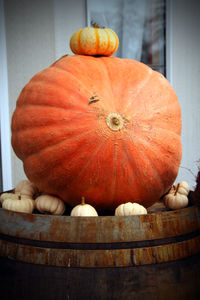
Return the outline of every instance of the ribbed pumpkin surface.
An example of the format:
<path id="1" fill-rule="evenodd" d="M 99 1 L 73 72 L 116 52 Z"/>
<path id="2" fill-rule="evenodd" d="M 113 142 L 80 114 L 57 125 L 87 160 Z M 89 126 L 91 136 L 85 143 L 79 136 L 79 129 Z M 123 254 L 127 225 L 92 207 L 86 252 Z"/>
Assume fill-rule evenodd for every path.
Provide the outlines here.
<path id="1" fill-rule="evenodd" d="M 90 55 L 99 55 L 110 56 L 116 52 L 118 48 L 119 42 L 118 37 L 115 32 L 111 29 L 107 28 L 96 28 L 86 27 L 84 28 L 79 30 L 73 34 L 70 40 L 70 47 L 73 53 L 77 54 Z"/>
<path id="2" fill-rule="evenodd" d="M 120 204 L 128 201 L 140 203 L 147 207 L 159 199 L 169 188 L 173 183 L 177 175 L 181 158 L 181 116 L 180 107 L 174 90 L 164 77 L 142 63 L 133 60 L 110 57 L 96 57 L 76 55 L 63 57 L 47 69 L 36 74 L 24 88 L 19 96 L 16 109 L 12 119 L 12 145 L 16 154 L 23 162 L 26 175 L 33 182 L 43 191 L 57 195 L 73 206 L 79 203 L 82 195 L 86 198 L 86 202 L 92 204 L 97 209 L 114 209 Z"/>

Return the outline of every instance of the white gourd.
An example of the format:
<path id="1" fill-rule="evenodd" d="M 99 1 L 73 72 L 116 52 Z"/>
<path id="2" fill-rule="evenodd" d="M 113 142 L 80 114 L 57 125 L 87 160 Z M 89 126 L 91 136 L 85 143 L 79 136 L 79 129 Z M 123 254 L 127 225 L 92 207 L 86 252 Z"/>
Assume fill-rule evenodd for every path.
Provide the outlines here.
<path id="1" fill-rule="evenodd" d="M 4 209 L 13 211 L 18 212 L 28 213 L 32 213 L 35 207 L 35 201 L 27 196 L 18 194 L 12 194 L 12 196 L 7 198 L 3 200 L 2 207 Z"/>
<path id="2" fill-rule="evenodd" d="M 11 199 L 16 199 L 16 194 L 7 192 L 3 193 L 0 195 L 0 203 L 2 204 L 4 200 L 8 198 Z"/>
<path id="3" fill-rule="evenodd" d="M 63 215 L 64 212 L 66 208 L 65 203 L 59 198 L 55 196 L 47 194 L 42 194 L 35 199 L 35 203 L 37 210 L 41 212 L 42 213 L 47 213 L 55 215 Z"/>
<path id="4" fill-rule="evenodd" d="M 126 202 L 128 203 L 120 204 L 115 210 L 115 216 L 123 216 L 136 215 L 147 214 L 147 212 L 146 208 L 141 205 L 137 203 L 136 203 Z"/>
<path id="5" fill-rule="evenodd" d="M 188 206 L 188 202 L 189 202 L 187 195 L 188 196 L 190 189 L 189 184 L 185 181 L 180 181 L 180 182 L 172 187 L 167 195 L 164 196 L 163 201 L 166 207 L 173 210 L 180 209 Z"/>
<path id="6" fill-rule="evenodd" d="M 16 186 L 15 189 L 15 193 L 19 192 L 22 195 L 26 195 L 30 197 L 32 197 L 39 192 L 37 187 L 31 182 L 28 180 L 24 180 L 20 181 Z"/>
<path id="7" fill-rule="evenodd" d="M 81 204 L 78 205 L 73 208 L 71 212 L 70 216 L 81 217 L 85 217 L 98 216 L 98 214 L 94 207 L 90 205 L 85 203 L 85 201 L 84 197 L 82 197 L 82 201 Z"/>
<path id="8" fill-rule="evenodd" d="M 181 194 L 188 196 L 187 195 L 189 194 L 190 188 L 189 184 L 185 181 L 180 181 L 179 184 L 179 188 L 178 185 L 176 185 L 176 189 L 178 187 L 178 193 Z"/>

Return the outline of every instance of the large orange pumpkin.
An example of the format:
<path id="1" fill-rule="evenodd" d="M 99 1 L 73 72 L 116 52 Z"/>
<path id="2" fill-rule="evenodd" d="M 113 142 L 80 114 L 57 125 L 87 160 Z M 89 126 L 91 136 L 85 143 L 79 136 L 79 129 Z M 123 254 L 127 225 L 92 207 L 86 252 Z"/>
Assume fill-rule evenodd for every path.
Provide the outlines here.
<path id="1" fill-rule="evenodd" d="M 181 116 L 180 107 L 175 92 L 164 76 L 142 63 L 133 60 L 110 57 L 96 57 L 75 55 L 63 57 L 48 68 L 36 74 L 24 88 L 19 96 L 16 109 L 12 119 L 12 145 L 16 154 L 23 162 L 26 176 L 43 191 L 60 196 L 65 201 L 73 206 L 79 203 L 82 195 L 97 209 L 114 209 L 120 204 L 130 201 L 139 203 L 147 207 L 159 199 L 172 185 L 177 175 L 181 158 Z"/>

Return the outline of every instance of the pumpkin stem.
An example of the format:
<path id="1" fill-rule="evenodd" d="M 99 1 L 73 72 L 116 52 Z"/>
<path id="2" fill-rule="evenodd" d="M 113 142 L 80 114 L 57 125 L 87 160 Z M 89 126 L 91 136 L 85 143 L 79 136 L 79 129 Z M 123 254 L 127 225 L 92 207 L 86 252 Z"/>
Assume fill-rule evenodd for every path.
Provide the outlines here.
<path id="1" fill-rule="evenodd" d="M 124 120 L 122 116 L 120 114 L 116 113 L 109 113 L 106 119 L 107 126 L 112 130 L 117 131 L 123 128 L 124 124 Z"/>
<path id="2" fill-rule="evenodd" d="M 97 23 L 93 21 L 91 21 L 91 26 L 94 28 L 100 28 L 98 24 L 99 23 Z"/>
<path id="3" fill-rule="evenodd" d="M 178 192 L 178 191 L 180 184 L 178 182 L 177 187 L 174 194 L 176 197 L 176 195 Z"/>
<path id="4" fill-rule="evenodd" d="M 112 120 L 113 125 L 119 125 L 120 121 L 117 117 L 113 117 Z"/>
<path id="5" fill-rule="evenodd" d="M 85 197 L 82 197 L 81 200 L 81 205 L 85 205 Z"/>

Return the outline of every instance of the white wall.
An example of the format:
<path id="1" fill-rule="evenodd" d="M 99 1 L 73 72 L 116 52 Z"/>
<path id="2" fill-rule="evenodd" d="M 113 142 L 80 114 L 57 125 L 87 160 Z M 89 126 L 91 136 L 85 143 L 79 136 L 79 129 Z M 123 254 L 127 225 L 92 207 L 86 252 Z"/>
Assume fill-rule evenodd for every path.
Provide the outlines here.
<path id="1" fill-rule="evenodd" d="M 5 38 L 7 53 L 7 57 L 4 57 L 7 61 L 9 112 L 9 123 L 11 123 L 11 117 L 15 108 L 16 100 L 24 86 L 34 74 L 47 67 L 58 58 L 66 53 L 70 53 L 69 44 L 69 39 L 73 32 L 80 28 L 85 26 L 86 22 L 86 4 L 84 0 L 41 0 L 19 0 L 4 0 L 5 34 Z M 17 182 L 25 177 L 21 161 L 16 157 L 11 148 L 11 166 L 12 176 L 11 181 L 4 182 L 4 190 L 15 186 Z M 8 149 L 12 145 L 2 145 Z M 1 101 L 7 101 L 2 98 Z M 11 129 L 7 128 L 8 132 Z"/>
<path id="2" fill-rule="evenodd" d="M 4 3 L 5 15 L 6 35 L 7 57 L 8 85 L 9 107 L 9 115 L 10 119 L 15 108 L 16 100 L 22 88 L 30 79 L 33 75 L 53 62 L 55 56 L 54 43 L 54 34 L 53 11 L 51 3 L 48 0 L 42 1 L 37 0 L 33 1 L 22 0 L 22 1 L 5 0 Z M 25 177 L 21 161 L 16 156 L 12 150 L 11 162 L 12 160 L 12 184 L 14 187 L 18 180 Z"/>
<path id="3" fill-rule="evenodd" d="M 9 111 L 8 90 L 8 85 L 7 62 L 7 57 L 6 40 L 5 25 L 4 6 L 3 0 L 0 0 L 0 131 L 1 153 L 1 157 L 3 157 L 0 162 L 0 191 L 2 191 L 4 185 L 5 190 L 9 190 L 12 185 L 11 172 L 11 157 L 10 136 L 10 129 L 9 131 L 10 125 Z"/>
<path id="4" fill-rule="evenodd" d="M 177 94 L 182 110 L 182 141 L 183 155 L 180 169 L 177 181 L 186 180 L 190 183 L 192 189 L 195 185 L 196 175 L 200 166 L 200 35 L 199 31 L 200 27 L 200 1 L 192 0 L 171 0 L 171 14 L 170 18 L 172 22 L 171 27 L 171 63 L 171 82 Z"/>

